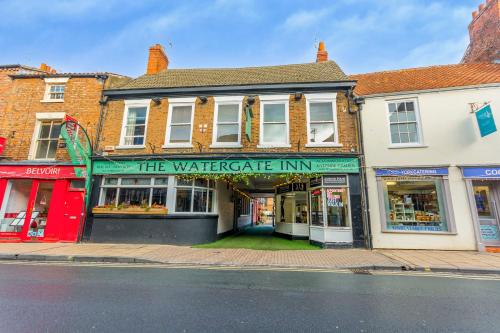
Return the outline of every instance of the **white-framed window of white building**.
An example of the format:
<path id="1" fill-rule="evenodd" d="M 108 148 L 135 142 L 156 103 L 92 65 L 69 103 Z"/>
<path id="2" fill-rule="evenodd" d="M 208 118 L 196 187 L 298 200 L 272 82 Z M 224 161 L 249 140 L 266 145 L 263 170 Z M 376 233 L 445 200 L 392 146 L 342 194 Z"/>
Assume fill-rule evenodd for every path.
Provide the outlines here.
<path id="1" fill-rule="evenodd" d="M 33 160 L 55 160 L 61 127 L 65 114 L 64 112 L 54 112 L 48 113 L 36 113 L 36 121 L 31 143 L 28 159 Z"/>
<path id="2" fill-rule="evenodd" d="M 187 148 L 192 147 L 192 139 L 194 116 L 196 96 L 191 98 L 169 98 L 168 103 L 169 103 L 166 135 L 165 139 L 164 148 L 174 148 L 183 147 Z"/>
<path id="3" fill-rule="evenodd" d="M 410 98 L 408 99 L 388 100 L 387 103 L 390 141 L 390 146 L 395 147 L 402 147 L 421 146 L 423 145 L 422 132 L 419 112 L 418 103 L 416 98 Z"/>
<path id="4" fill-rule="evenodd" d="M 259 136 L 260 140 L 258 148 L 282 148 L 280 147 L 287 148 L 291 147 L 289 140 L 289 95 L 259 95 L 260 105 L 260 123 Z"/>
<path id="5" fill-rule="evenodd" d="M 338 130 L 336 93 L 318 93 L 314 94 L 305 94 L 306 102 L 307 130 L 307 137 L 308 141 L 305 147 L 336 147 L 341 146 L 338 140 Z"/>
<path id="6" fill-rule="evenodd" d="M 231 148 L 241 148 L 241 130 L 242 108 L 243 96 L 216 96 L 214 99 L 215 105 L 214 116 L 213 135 L 211 147 L 218 148 L 218 147 Z"/>
<path id="7" fill-rule="evenodd" d="M 121 133 L 119 146 L 117 148 L 145 148 L 148 118 L 151 99 L 144 99 L 142 100 L 125 100 L 125 104 L 123 116 Z"/>
<path id="8" fill-rule="evenodd" d="M 67 77 L 56 78 L 45 78 L 44 80 L 46 84 L 45 91 L 43 98 L 40 102 L 64 102 L 65 91 L 67 82 L 70 79 Z"/>

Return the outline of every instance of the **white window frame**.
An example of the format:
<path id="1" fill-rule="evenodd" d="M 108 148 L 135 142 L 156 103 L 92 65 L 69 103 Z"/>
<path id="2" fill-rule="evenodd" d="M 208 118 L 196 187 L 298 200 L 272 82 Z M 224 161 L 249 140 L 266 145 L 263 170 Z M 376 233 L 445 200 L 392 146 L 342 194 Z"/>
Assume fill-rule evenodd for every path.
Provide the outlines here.
<path id="1" fill-rule="evenodd" d="M 169 98 L 168 103 L 168 110 L 167 125 L 164 146 L 163 144 L 162 148 L 192 148 L 193 126 L 194 122 L 195 106 L 196 97 L 190 97 L 188 98 Z M 191 106 L 190 134 L 190 138 L 189 142 L 185 143 L 170 143 L 171 127 L 171 120 L 173 108 L 180 106 Z"/>
<path id="2" fill-rule="evenodd" d="M 156 188 L 163 188 L 167 189 L 166 195 L 165 206 L 166 208 L 168 201 L 169 197 L 168 192 L 168 180 L 166 185 L 155 185 L 155 179 L 163 178 L 168 179 L 168 176 L 155 176 L 151 177 L 143 176 L 127 176 L 123 177 L 110 175 L 102 178 L 101 182 L 98 205 L 104 205 L 104 190 L 110 188 L 114 188 L 117 190 L 115 199 L 114 206 L 117 207 L 120 194 L 120 190 L 124 188 L 146 188 L 150 190 L 149 192 L 148 207 L 152 206 L 153 190 Z M 150 179 L 150 185 L 122 185 L 122 180 L 126 178 L 137 178 Z M 117 178 L 117 184 L 113 185 L 108 185 L 104 183 L 107 178 Z"/>
<path id="3" fill-rule="evenodd" d="M 176 214 L 185 214 L 189 215 L 196 214 L 217 214 L 217 200 L 216 202 L 217 195 L 216 182 L 211 179 L 207 179 L 208 183 L 208 187 L 196 186 L 195 183 L 195 179 L 191 179 L 191 185 L 178 185 L 177 182 L 179 178 L 174 176 L 174 195 L 172 203 L 173 203 L 173 209 L 172 211 Z M 191 204 L 189 212 L 182 212 L 176 211 L 177 192 L 178 188 L 185 189 L 191 189 Z M 207 203 L 205 212 L 193 212 L 194 204 L 194 192 L 196 189 L 200 190 L 200 189 L 208 191 Z M 212 195 L 212 203 L 211 212 L 208 211 L 210 201 L 209 199 Z M 213 183 L 213 187 L 209 186 Z"/>
<path id="4" fill-rule="evenodd" d="M 119 145 L 115 149 L 136 149 L 145 148 L 146 144 L 148 123 L 150 109 L 151 99 L 142 99 L 140 100 L 125 100 L 125 103 L 123 115 L 121 131 Z M 125 145 L 125 135 L 126 131 L 125 128 L 127 121 L 129 110 L 132 107 L 146 107 L 146 114 L 144 134 L 144 140 L 142 145 Z"/>
<path id="5" fill-rule="evenodd" d="M 212 144 L 209 146 L 212 148 L 242 148 L 241 139 L 242 110 L 243 96 L 216 96 L 214 98 L 215 106 L 213 126 Z M 220 105 L 235 105 L 236 103 L 238 106 L 238 142 L 217 142 L 218 124 L 218 114 Z M 230 124 L 235 124 L 233 123 L 227 123 Z"/>
<path id="6" fill-rule="evenodd" d="M 339 137 L 337 111 L 337 93 L 317 93 L 315 94 L 304 94 L 306 99 L 306 108 L 307 130 L 307 142 L 305 147 L 340 147 L 344 146 L 339 142 Z M 334 142 L 311 142 L 311 132 L 310 126 L 311 122 L 310 111 L 310 103 L 325 103 L 329 102 L 332 104 L 332 108 L 334 128 Z"/>
<path id="7" fill-rule="evenodd" d="M 64 102 L 64 98 L 60 99 L 51 99 L 50 96 L 50 90 L 51 86 L 56 85 L 61 85 L 66 86 L 66 84 L 69 79 L 69 77 L 63 77 L 61 78 L 45 78 L 44 80 L 46 84 L 43 99 L 39 102 L 48 103 L 57 103 Z M 63 93 L 66 94 L 66 92 Z"/>
<path id="8" fill-rule="evenodd" d="M 54 161 L 56 158 L 44 159 L 35 159 L 37 146 L 38 136 L 40 131 L 41 123 L 44 121 L 55 121 L 60 120 L 62 123 L 65 117 L 65 112 L 45 112 L 43 113 L 35 113 L 36 120 L 34 130 L 32 137 L 29 151 L 28 156 L 28 160 L 47 161 Z"/>
<path id="9" fill-rule="evenodd" d="M 388 148 L 404 148 L 421 147 L 425 147 L 424 141 L 423 137 L 422 124 L 420 116 L 420 111 L 417 97 L 406 97 L 408 98 L 387 99 L 385 100 L 386 108 L 385 106 L 388 127 L 387 128 L 389 137 L 388 140 L 389 144 Z M 392 143 L 391 127 L 390 114 L 389 104 L 393 103 L 397 104 L 403 102 L 413 102 L 414 106 L 415 114 L 415 120 L 417 128 L 418 141 L 413 143 Z"/>
<path id="10" fill-rule="evenodd" d="M 259 113 L 260 117 L 259 124 L 259 143 L 256 148 L 291 148 L 290 139 L 290 132 L 289 109 L 289 95 L 259 95 L 260 106 Z M 286 132 L 286 143 L 268 142 L 263 141 L 264 133 L 263 135 L 264 121 L 264 104 L 285 104 L 285 110 Z"/>

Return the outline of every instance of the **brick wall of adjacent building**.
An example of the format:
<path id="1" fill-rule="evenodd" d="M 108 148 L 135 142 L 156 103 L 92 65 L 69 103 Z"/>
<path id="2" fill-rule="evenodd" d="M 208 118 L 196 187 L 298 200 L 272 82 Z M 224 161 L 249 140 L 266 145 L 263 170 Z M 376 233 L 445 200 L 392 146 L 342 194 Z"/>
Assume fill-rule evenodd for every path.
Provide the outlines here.
<path id="1" fill-rule="evenodd" d="M 491 62 L 500 61 L 500 0 L 488 0 L 479 6 L 478 10 L 472 14 L 473 18 L 469 26 L 469 31 L 470 43 L 464 56 L 462 62 L 466 63 L 477 62 Z"/>
<path id="2" fill-rule="evenodd" d="M 210 96 L 207 102 L 203 103 L 197 98 L 195 105 L 195 111 L 192 140 L 193 148 L 162 148 L 165 142 L 166 129 L 167 125 L 168 99 L 164 97 L 158 105 L 151 101 L 144 149 L 116 149 L 108 152 L 108 156 L 119 155 L 163 153 L 199 153 L 202 144 L 202 152 L 219 153 L 254 152 L 300 152 L 304 153 L 313 152 L 345 153 L 358 152 L 356 120 L 356 115 L 347 111 L 347 98 L 343 92 L 338 92 L 337 97 L 337 113 L 339 136 L 339 142 L 344 146 L 336 148 L 317 147 L 313 148 L 305 147 L 307 142 L 306 101 L 304 96 L 297 102 L 292 94 L 289 100 L 290 140 L 291 148 L 257 148 L 259 141 L 259 128 L 260 114 L 258 97 L 253 105 L 252 132 L 251 141 L 248 141 L 245 135 L 245 114 L 242 115 L 241 135 L 243 148 L 211 148 L 214 123 L 214 99 Z M 105 118 L 104 128 L 101 138 L 99 149 L 103 150 L 108 146 L 119 146 L 121 127 L 125 107 L 123 100 L 113 100 L 108 102 Z M 207 129 L 203 134 L 200 130 L 199 126 L 207 124 Z M 243 102 L 246 106 L 246 97 Z"/>
<path id="3" fill-rule="evenodd" d="M 5 113 L 5 109 L 7 105 L 7 102 L 10 96 L 13 82 L 9 75 L 15 74 L 18 70 L 18 68 L 0 68 L 0 119 L 4 117 Z M 2 134 L 0 132 L 0 137 Z"/>
<path id="4" fill-rule="evenodd" d="M 7 136 L 7 144 L 2 157 L 11 160 L 24 160 L 28 159 L 36 122 L 36 113 L 45 113 L 62 112 L 75 118 L 85 127 L 92 138 L 96 136 L 96 127 L 100 113 L 100 100 L 103 87 L 102 83 L 94 77 L 70 77 L 66 84 L 64 102 L 42 102 L 46 87 L 43 77 L 35 77 L 33 78 L 16 78 L 12 83 L 12 92 L 2 118 L 0 120 L 0 136 Z M 58 160 L 69 160 L 65 148 L 58 148 L 56 158 Z"/>

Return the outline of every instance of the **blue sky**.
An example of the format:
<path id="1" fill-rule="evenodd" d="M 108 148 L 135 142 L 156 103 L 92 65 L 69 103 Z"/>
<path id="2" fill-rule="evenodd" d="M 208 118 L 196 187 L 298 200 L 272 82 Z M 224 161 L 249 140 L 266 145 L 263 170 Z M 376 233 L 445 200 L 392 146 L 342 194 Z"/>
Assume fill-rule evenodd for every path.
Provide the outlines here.
<path id="1" fill-rule="evenodd" d="M 482 0 L 332 0 L 328 1 L 310 0 L 303 1 L 243 0 L 172 1 L 166 0 L 0 0 L 2 15 L 0 22 L 0 64 L 20 63 L 37 66 L 43 61 L 60 71 L 107 71 L 136 76 L 143 74 L 146 66 L 148 47 L 155 43 L 163 44 L 170 60 L 170 68 L 209 67 L 234 67 L 311 62 L 315 60 L 315 46 L 319 40 L 324 40 L 331 59 L 335 60 L 349 74 L 400 68 L 459 62 L 468 42 L 467 28 L 472 13 Z"/>

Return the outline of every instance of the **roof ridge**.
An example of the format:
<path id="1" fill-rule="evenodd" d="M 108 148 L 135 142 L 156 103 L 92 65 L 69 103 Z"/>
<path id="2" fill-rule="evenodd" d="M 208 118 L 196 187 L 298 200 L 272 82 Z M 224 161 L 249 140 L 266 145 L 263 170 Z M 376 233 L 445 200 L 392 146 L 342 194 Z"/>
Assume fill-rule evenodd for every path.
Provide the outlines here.
<path id="1" fill-rule="evenodd" d="M 403 68 L 390 70 L 379 71 L 364 73 L 354 74 L 350 74 L 348 75 L 349 77 L 369 75 L 378 74 L 392 73 L 405 72 L 415 70 L 423 70 L 436 68 L 451 67 L 459 67 L 463 66 L 465 67 L 483 65 L 499 65 L 500 67 L 500 64 L 487 62 L 478 62 L 476 63 L 468 63 L 450 64 L 434 65 L 418 67 Z"/>

